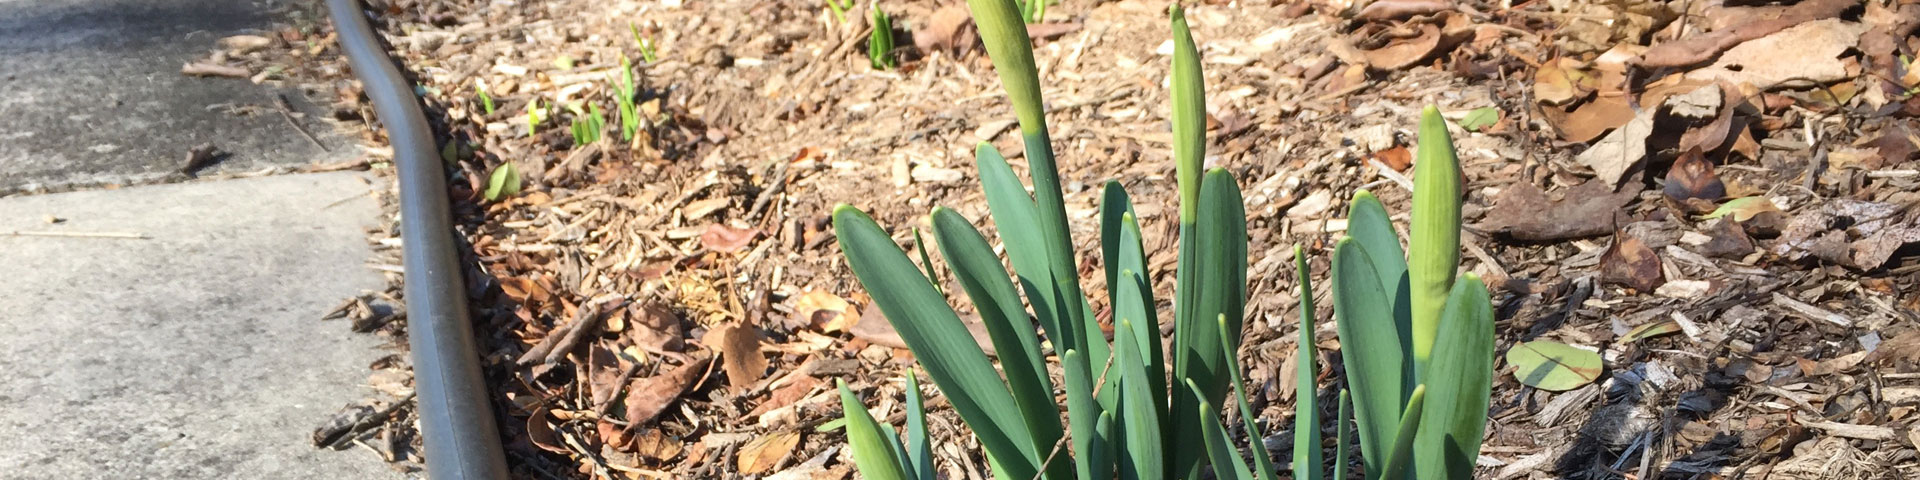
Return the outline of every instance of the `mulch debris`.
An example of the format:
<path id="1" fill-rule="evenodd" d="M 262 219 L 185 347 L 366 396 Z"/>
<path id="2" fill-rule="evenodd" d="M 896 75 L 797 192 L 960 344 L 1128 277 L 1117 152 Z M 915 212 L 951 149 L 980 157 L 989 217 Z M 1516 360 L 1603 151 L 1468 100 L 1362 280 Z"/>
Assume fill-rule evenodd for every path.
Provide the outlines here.
<path id="1" fill-rule="evenodd" d="M 1289 449 L 1296 362 L 1340 363 L 1326 291 L 1296 292 L 1286 251 L 1305 244 L 1321 277 L 1331 243 L 1345 230 L 1344 200 L 1363 187 L 1404 213 L 1417 166 L 1409 155 L 1419 107 L 1430 103 L 1475 128 L 1452 127 L 1467 183 L 1465 266 L 1494 286 L 1501 350 L 1544 339 L 1598 352 L 1606 368 L 1591 384 L 1561 392 L 1525 387 L 1501 360 L 1481 474 L 1485 478 L 1669 478 L 1888 479 L 1920 476 L 1913 425 L 1920 400 L 1920 249 L 1918 95 L 1914 57 L 1920 5 L 1904 0 L 1792 2 L 1323 0 L 1195 4 L 1188 13 L 1203 56 L 1209 99 L 1209 164 L 1233 169 L 1246 192 L 1252 258 L 1248 331 L 1241 351 L 1265 432 L 1237 432 Z M 884 420 L 900 421 L 901 381 L 915 363 L 849 274 L 831 237 L 830 208 L 848 202 L 871 213 L 909 249 L 931 206 L 947 206 L 979 222 L 986 214 L 970 155 L 977 142 L 994 143 L 1024 170 L 1010 111 L 962 8 L 919 0 L 890 1 L 899 69 L 876 72 L 865 57 L 867 3 L 841 21 L 818 2 L 371 1 L 395 54 L 415 75 L 442 139 L 468 266 L 468 291 L 511 465 L 530 478 L 850 478 L 843 435 L 820 426 L 840 416 L 830 380 L 846 379 Z M 1095 269 L 1095 184 L 1117 178 L 1133 193 L 1150 248 L 1154 287 L 1171 292 L 1174 243 L 1164 1 L 1054 4 L 1032 29 L 1071 219 L 1085 267 Z M 420 465 L 409 413 L 395 405 L 411 394 L 402 351 L 374 366 L 375 399 L 327 425 L 327 445 L 363 444 L 405 469 Z M 200 71 L 289 72 L 233 60 L 293 51 L 330 61 L 288 78 L 314 78 L 339 99 L 338 120 L 367 119 L 367 109 L 319 26 L 291 37 L 229 38 Z M 939 467 L 950 478 L 985 478 L 984 462 L 936 391 L 927 390 Z M 398 341 L 406 335 L 398 289 L 351 300 L 331 314 Z M 591 111 L 618 112 L 623 58 L 632 65 L 633 136 L 611 115 L 598 139 L 572 134 Z M 1319 358 L 1296 358 L 1298 294 L 1320 301 Z M 369 264 L 399 283 L 397 227 L 371 232 L 383 258 Z M 525 185 L 516 196 L 485 200 L 491 175 L 509 163 Z M 1086 275 L 1096 311 L 1105 309 L 1099 275 Z M 1321 396 L 1338 390 L 1330 374 L 1316 385 Z"/>

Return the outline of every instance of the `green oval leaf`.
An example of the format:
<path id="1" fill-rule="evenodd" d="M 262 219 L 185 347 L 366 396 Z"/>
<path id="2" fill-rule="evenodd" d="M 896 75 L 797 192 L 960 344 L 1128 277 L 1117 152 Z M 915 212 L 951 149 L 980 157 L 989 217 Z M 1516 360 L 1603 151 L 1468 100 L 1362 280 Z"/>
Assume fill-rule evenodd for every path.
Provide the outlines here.
<path id="1" fill-rule="evenodd" d="M 494 201 L 517 194 L 521 188 L 521 180 L 514 163 L 509 161 L 497 166 L 491 174 L 484 196 L 488 201 Z"/>
<path id="2" fill-rule="evenodd" d="M 1597 353 L 1557 342 L 1540 340 L 1514 346 L 1507 354 L 1507 362 L 1516 368 L 1515 377 L 1524 384 L 1549 391 L 1565 391 L 1585 385 L 1597 379 L 1604 370 L 1602 359 Z"/>

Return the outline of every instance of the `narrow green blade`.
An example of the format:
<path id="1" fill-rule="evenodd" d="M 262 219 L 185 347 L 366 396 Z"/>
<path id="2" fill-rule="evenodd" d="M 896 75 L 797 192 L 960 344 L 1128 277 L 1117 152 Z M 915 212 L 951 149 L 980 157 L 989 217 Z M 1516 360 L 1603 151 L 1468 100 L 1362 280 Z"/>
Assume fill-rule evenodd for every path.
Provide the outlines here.
<path id="1" fill-rule="evenodd" d="M 1254 456 L 1254 465 L 1253 472 L 1259 480 L 1274 480 L 1277 475 L 1271 459 L 1271 454 L 1262 440 L 1256 420 L 1257 416 L 1251 407 L 1245 392 L 1246 383 L 1241 374 L 1241 367 L 1237 360 L 1237 353 L 1228 336 L 1221 336 L 1222 346 L 1227 352 L 1228 371 L 1231 377 L 1235 399 L 1240 412 L 1240 416 L 1251 443 L 1250 449 Z M 1312 450 L 1313 462 L 1318 464 L 1318 428 L 1309 399 L 1296 413 L 1296 429 L 1303 423 L 1311 426 L 1313 437 L 1310 444 L 1315 446 L 1305 450 Z M 1296 435 L 1295 459 L 1298 466 L 1299 451 L 1303 450 Z M 1221 316 L 1217 321 L 1222 331 L 1226 331 L 1226 320 Z M 1299 467 L 1296 465 L 1296 479 L 1306 479 L 1297 473 Z M 1202 417 L 1211 423 L 1211 417 Z"/>
<path id="2" fill-rule="evenodd" d="M 1185 383 L 1198 403 L 1198 411 L 1201 425 L 1204 434 L 1206 453 L 1213 467 L 1215 479 L 1253 480 L 1255 476 L 1233 446 L 1230 438 L 1219 422 L 1219 414 L 1207 401 L 1198 398 L 1202 393 L 1193 382 L 1189 381 Z M 1251 433 L 1253 443 L 1260 444 L 1260 439 Z"/>
<path id="3" fill-rule="evenodd" d="M 1028 301 L 1033 305 L 1035 315 L 1057 352 L 1071 349 L 1078 330 L 1064 330 L 1059 323 L 1060 309 L 1054 302 L 1053 283 L 1042 233 L 1037 224 L 1037 213 L 1034 201 L 1002 155 L 990 144 L 982 142 L 976 149 L 976 163 L 993 222 Z"/>
<path id="4" fill-rule="evenodd" d="M 1349 466 L 1351 462 L 1349 432 L 1352 428 L 1348 421 L 1351 415 L 1351 404 L 1348 390 L 1343 389 L 1339 392 L 1338 403 L 1338 413 L 1336 419 L 1337 431 L 1336 436 L 1336 455 L 1333 480 L 1347 480 Z"/>
<path id="5" fill-rule="evenodd" d="M 1476 275 L 1469 273 L 1455 283 L 1440 321 L 1442 325 L 1426 379 L 1429 388 L 1426 411 L 1415 445 L 1415 467 L 1418 478 L 1427 479 L 1472 478 L 1487 421 L 1494 356 L 1493 314 L 1487 289 Z"/>
<path id="6" fill-rule="evenodd" d="M 1093 392 L 1100 367 L 1089 367 L 1084 356 L 1076 350 L 1067 350 L 1060 354 L 1067 400 L 1068 425 L 1071 429 L 1073 451 L 1077 453 L 1074 464 L 1081 480 L 1102 480 L 1110 478 L 1113 469 L 1110 433 L 1098 431 L 1095 422 L 1108 417 L 1111 412 L 1103 410 L 1095 400 Z M 1113 390 L 1110 386 L 1103 390 Z"/>
<path id="7" fill-rule="evenodd" d="M 1294 251 L 1296 274 L 1300 287 L 1301 321 L 1297 359 L 1295 430 L 1293 457 L 1293 475 L 1296 480 L 1318 479 L 1322 477 L 1323 455 L 1321 449 L 1321 430 L 1319 422 L 1319 409 L 1317 404 L 1316 363 L 1318 357 L 1314 341 L 1315 315 L 1312 284 L 1304 249 L 1296 244 Z M 1234 371 L 1236 388 L 1241 383 L 1237 367 Z M 1252 414 L 1242 396 L 1241 402 L 1248 415 Z"/>
<path id="8" fill-rule="evenodd" d="M 1208 276 L 1209 265 L 1202 261 L 1198 224 L 1202 185 L 1201 174 L 1206 143 L 1204 81 L 1201 70 L 1198 51 L 1193 42 L 1183 9 L 1176 2 L 1169 10 L 1171 36 L 1175 47 L 1171 69 L 1171 113 L 1177 186 L 1180 193 L 1179 247 L 1175 299 L 1176 316 L 1175 321 L 1174 350 L 1171 354 L 1174 382 L 1178 384 L 1192 377 L 1189 372 L 1202 359 L 1192 351 L 1196 348 L 1212 349 L 1215 342 L 1194 338 L 1196 327 L 1210 328 L 1214 315 L 1200 312 L 1203 278 Z M 1169 447 L 1174 452 L 1169 473 L 1178 478 L 1190 478 L 1196 475 L 1202 455 L 1197 448 L 1187 448 L 1204 442 L 1198 421 L 1175 421 Z M 1171 400 L 1170 416 L 1177 419 L 1197 411 L 1197 399 L 1175 394 Z M 1219 399 L 1218 389 L 1205 378 L 1199 384 L 1205 394 L 1201 398 L 1216 403 Z"/>
<path id="9" fill-rule="evenodd" d="M 926 419 L 924 402 L 917 381 L 917 375 L 909 369 L 906 382 L 907 394 L 906 408 L 907 420 L 907 458 L 910 463 L 909 469 L 913 477 L 919 480 L 936 480 L 936 471 L 931 450 L 930 435 Z"/>
<path id="10" fill-rule="evenodd" d="M 1396 480 L 1408 478 L 1406 474 L 1412 461 L 1413 446 L 1424 410 L 1425 384 L 1416 387 L 1408 399 L 1407 406 L 1394 438 L 1391 452 L 1379 477 L 1369 477 L 1381 480 Z"/>
<path id="11" fill-rule="evenodd" d="M 1331 277 L 1336 322 L 1349 385 L 1352 389 L 1361 451 L 1368 472 L 1381 472 L 1389 454 L 1407 392 L 1410 362 L 1406 355 L 1389 305 L 1380 299 L 1387 298 L 1368 252 L 1351 238 L 1344 238 L 1337 243 L 1333 255 Z"/>
<path id="12" fill-rule="evenodd" d="M 1139 341 L 1134 334 L 1136 328 L 1130 319 L 1119 318 L 1115 327 L 1116 337 L 1114 345 L 1116 374 L 1110 374 L 1109 381 L 1117 380 L 1118 398 L 1120 437 L 1124 444 L 1124 453 L 1118 457 L 1120 478 L 1133 480 L 1150 480 L 1164 478 L 1165 464 L 1161 424 L 1158 417 L 1157 400 L 1152 397 L 1146 378 L 1147 373 L 1139 350 Z"/>
<path id="13" fill-rule="evenodd" d="M 849 447 L 852 451 L 855 464 L 861 475 L 870 480 L 907 480 L 909 477 L 890 443 L 897 443 L 890 428 L 884 428 L 877 422 L 848 388 L 843 380 L 838 380 L 837 385 L 843 408 Z"/>
<path id="14" fill-rule="evenodd" d="M 1411 327 L 1416 368 L 1423 372 L 1429 361 L 1439 326 L 1439 318 L 1453 284 L 1459 263 L 1460 245 L 1462 177 L 1445 121 L 1434 106 L 1427 106 L 1422 115 L 1416 159 L 1415 186 L 1410 234 Z"/>
<path id="15" fill-rule="evenodd" d="M 1206 113 L 1205 109 L 1204 82 L 1199 55 L 1181 6 L 1177 2 L 1169 9 L 1174 49 L 1171 70 L 1171 99 L 1173 104 L 1171 114 L 1177 182 L 1180 189 L 1180 217 L 1184 223 L 1197 218 L 1197 213 L 1202 167 L 1206 144 L 1205 131 Z"/>
<path id="16" fill-rule="evenodd" d="M 962 418 L 974 430 L 984 448 L 1000 459 L 1007 473 L 1015 477 L 1032 478 L 1042 456 L 1012 396 L 991 363 L 951 308 L 893 241 L 870 217 L 852 206 L 836 206 L 833 217 L 836 236 L 852 270 L 873 299 Z"/>
<path id="17" fill-rule="evenodd" d="M 943 255 L 966 294 L 972 301 L 1000 358 L 1011 394 L 1021 413 L 1039 451 L 1047 452 L 1063 433 L 1053 395 L 1053 387 L 1046 371 L 1037 338 L 1007 274 L 986 240 L 966 218 L 950 209 L 935 208 L 932 215 L 934 234 Z"/>
<path id="18" fill-rule="evenodd" d="M 926 244 L 919 229 L 915 226 L 912 230 L 915 248 L 920 257 L 921 265 L 924 269 L 928 280 L 934 287 L 937 292 L 944 294 L 944 290 L 941 286 L 931 261 Z"/>

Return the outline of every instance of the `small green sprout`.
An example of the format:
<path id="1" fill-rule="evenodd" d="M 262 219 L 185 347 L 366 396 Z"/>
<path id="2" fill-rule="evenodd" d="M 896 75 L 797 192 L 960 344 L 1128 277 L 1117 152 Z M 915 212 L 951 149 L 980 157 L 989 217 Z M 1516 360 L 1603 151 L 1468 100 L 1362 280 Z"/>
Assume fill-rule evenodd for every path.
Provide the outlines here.
<path id="1" fill-rule="evenodd" d="M 634 136 L 641 126 L 641 120 L 638 115 L 635 99 L 638 93 L 631 65 L 628 58 L 623 55 L 621 59 L 621 74 L 611 82 L 615 88 L 615 99 L 618 113 L 621 124 L 620 133 L 622 142 L 631 141 Z"/>
<path id="2" fill-rule="evenodd" d="M 575 147 L 588 145 L 598 142 L 602 136 L 605 126 L 604 116 L 596 105 L 588 105 L 587 110 L 583 112 L 577 104 L 570 104 L 566 107 L 575 115 L 570 128 Z"/>
<path id="3" fill-rule="evenodd" d="M 482 106 L 484 114 L 491 115 L 496 111 L 495 102 L 487 92 L 483 84 L 476 83 L 474 87 L 476 95 Z"/>
<path id="4" fill-rule="evenodd" d="M 629 28 L 631 33 L 642 56 L 643 62 L 650 64 L 658 62 L 657 51 L 655 43 L 651 38 L 641 34 L 636 24 L 629 22 Z M 623 66 L 626 61 L 623 57 Z"/>
<path id="5" fill-rule="evenodd" d="M 527 104 L 525 113 L 527 130 L 529 136 L 536 135 L 540 124 L 544 123 L 547 117 L 546 108 L 539 99 L 535 98 Z"/>
<path id="6" fill-rule="evenodd" d="M 824 0 L 837 23 L 844 24 L 847 22 L 845 13 L 854 6 L 853 0 Z"/>
<path id="7" fill-rule="evenodd" d="M 869 37 L 868 54 L 872 68 L 876 70 L 889 70 L 895 67 L 897 63 L 893 56 L 894 43 L 892 23 L 890 17 L 875 4 L 872 13 L 872 30 Z"/>

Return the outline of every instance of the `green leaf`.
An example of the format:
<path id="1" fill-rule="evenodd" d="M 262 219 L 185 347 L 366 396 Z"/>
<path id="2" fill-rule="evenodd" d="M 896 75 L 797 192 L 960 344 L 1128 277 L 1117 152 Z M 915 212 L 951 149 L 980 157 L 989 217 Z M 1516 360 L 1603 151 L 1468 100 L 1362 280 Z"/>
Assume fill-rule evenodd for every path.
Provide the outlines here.
<path id="1" fill-rule="evenodd" d="M 1768 198 L 1759 196 L 1752 196 L 1731 199 L 1711 212 L 1697 218 L 1704 219 L 1713 219 L 1731 215 L 1734 221 L 1745 222 L 1757 215 L 1769 211 L 1778 212 L 1779 210 Z"/>
<path id="2" fill-rule="evenodd" d="M 952 309 L 892 240 L 868 215 L 848 205 L 836 206 L 833 216 L 837 240 L 857 278 L 961 417 L 972 428 L 984 448 L 1000 462 L 1005 474 L 1018 478 L 1033 478 L 1042 455 L 1013 397 L 985 355 Z"/>
<path id="3" fill-rule="evenodd" d="M 947 208 L 935 208 L 932 215 L 934 236 L 955 277 L 975 306 L 1004 367 L 1008 386 L 1038 449 L 1049 450 L 1062 433 L 1057 406 L 1054 402 L 1052 385 L 1047 375 L 1039 344 L 1019 299 L 1001 263 L 983 236 L 961 215 Z"/>
<path id="4" fill-rule="evenodd" d="M 1349 467 L 1351 460 L 1349 446 L 1351 442 L 1349 435 L 1350 426 L 1348 421 L 1351 416 L 1351 403 L 1348 389 L 1342 389 L 1338 396 L 1338 413 L 1336 419 L 1336 455 L 1333 480 L 1347 480 Z"/>
<path id="5" fill-rule="evenodd" d="M 1095 403 L 1093 393 L 1095 380 L 1087 373 L 1089 368 L 1084 357 L 1077 350 L 1068 350 L 1060 355 L 1067 390 L 1069 425 L 1072 431 L 1073 451 L 1077 453 L 1073 461 L 1081 480 L 1106 480 L 1111 478 L 1114 466 L 1111 445 L 1113 422 L 1112 412 L 1104 411 Z"/>
<path id="6" fill-rule="evenodd" d="M 1393 441 L 1391 453 L 1385 463 L 1380 476 L 1372 477 L 1369 469 L 1370 478 L 1378 480 L 1394 480 L 1406 478 L 1406 471 L 1411 465 L 1413 447 L 1424 411 L 1426 385 L 1420 385 L 1415 387 L 1408 399 L 1406 406 Z"/>
<path id="7" fill-rule="evenodd" d="M 1472 479 L 1487 421 L 1493 371 L 1494 345 L 1493 311 L 1486 287 L 1475 274 L 1467 273 L 1452 289 L 1441 319 L 1442 327 L 1436 342 L 1434 357 L 1426 376 L 1428 390 L 1423 423 L 1416 438 L 1414 459 L 1417 479 Z"/>
<path id="8" fill-rule="evenodd" d="M 1523 384 L 1550 391 L 1566 391 L 1591 383 L 1604 372 L 1604 365 L 1598 353 L 1557 342 L 1545 340 L 1536 340 L 1511 347 L 1506 357 L 1507 363 L 1515 367 L 1514 375 Z"/>
<path id="9" fill-rule="evenodd" d="M 905 469 L 917 480 L 936 480 L 936 471 L 931 450 L 929 430 L 927 425 L 924 404 L 917 381 L 917 375 L 909 369 L 906 379 L 907 398 L 906 403 L 907 444 Z"/>
<path id="10" fill-rule="evenodd" d="M 878 8 L 877 3 L 872 10 L 871 32 L 869 36 L 869 46 L 868 53 L 871 67 L 876 70 L 888 70 L 893 68 L 896 63 L 892 55 L 892 51 L 894 47 L 892 25 L 889 16 Z"/>
<path id="11" fill-rule="evenodd" d="M 484 197 L 489 201 L 495 201 L 515 195 L 520 192 L 522 184 L 514 162 L 508 161 L 502 163 L 494 169 L 490 176 L 487 188 L 484 193 Z"/>
<path id="12" fill-rule="evenodd" d="M 924 269 L 928 280 L 933 285 L 937 291 L 943 294 L 945 293 L 939 281 L 929 256 L 927 247 L 919 228 L 913 226 L 912 230 L 915 248 L 920 257 L 921 265 Z"/>
<path id="13" fill-rule="evenodd" d="M 1210 404 L 1201 398 L 1203 394 L 1191 380 L 1185 383 L 1198 403 L 1200 423 L 1203 430 L 1207 454 L 1213 467 L 1216 478 L 1223 479 L 1251 480 L 1255 478 L 1254 474 L 1235 448 L 1231 444 L 1231 440 L 1218 421 L 1219 415 Z M 1251 440 L 1256 446 L 1262 443 L 1255 434 Z"/>
<path id="14" fill-rule="evenodd" d="M 882 428 L 848 388 L 844 380 L 836 380 L 847 428 L 848 444 L 852 452 L 855 464 L 863 477 L 872 480 L 905 480 L 909 478 L 890 444 L 897 443 L 890 428 Z"/>
<path id="15" fill-rule="evenodd" d="M 1227 352 L 1228 370 L 1232 381 L 1232 389 L 1245 431 L 1249 434 L 1254 463 L 1252 471 L 1258 480 L 1274 480 L 1277 475 L 1271 459 L 1271 454 L 1258 434 L 1257 415 L 1250 405 L 1245 392 L 1246 383 L 1242 377 L 1235 350 L 1227 336 L 1222 336 L 1222 346 Z M 1319 465 L 1319 430 L 1312 397 L 1313 393 L 1309 391 L 1304 396 L 1296 395 L 1300 402 L 1296 406 L 1296 429 L 1307 428 L 1311 436 L 1311 440 L 1302 440 L 1303 435 L 1296 434 L 1295 461 L 1296 479 L 1303 480 L 1309 478 L 1298 474 L 1302 451 L 1310 452 L 1310 465 Z M 1227 331 L 1224 315 L 1216 321 L 1222 331 Z M 1214 415 L 1202 415 L 1203 424 L 1214 423 Z M 1302 383 L 1312 389 L 1311 373 L 1306 373 L 1308 379 Z M 1302 372 L 1311 372 L 1311 359 L 1301 363 L 1308 364 Z M 1190 381 L 1189 388 L 1197 388 Z M 1313 445 L 1305 449 L 1299 445 Z M 1312 478 L 1319 478 L 1316 473 Z"/>
<path id="16" fill-rule="evenodd" d="M 1383 291 L 1392 292 L 1398 289 L 1400 280 L 1408 268 L 1405 255 L 1398 235 L 1392 227 L 1390 216 L 1380 201 L 1370 191 L 1360 190 L 1355 192 L 1349 207 L 1348 235 L 1356 240 L 1367 251 L 1379 278 L 1383 281 Z"/>
<path id="17" fill-rule="evenodd" d="M 1120 436 L 1124 443 L 1124 452 L 1119 458 L 1119 477 L 1131 480 L 1150 480 L 1164 478 L 1165 465 L 1161 423 L 1156 405 L 1158 401 L 1152 397 L 1146 378 L 1153 373 L 1146 371 L 1139 347 L 1139 341 L 1133 333 L 1137 329 L 1129 319 L 1120 318 L 1115 327 L 1115 370 L 1118 375 L 1116 387 L 1119 391 L 1117 404 Z"/>
<path id="18" fill-rule="evenodd" d="M 1412 345 L 1417 379 L 1428 363 L 1438 328 L 1439 318 L 1459 266 L 1461 215 L 1460 199 L 1462 179 L 1453 147 L 1443 119 L 1435 107 L 1429 106 L 1423 111 L 1416 155 L 1416 173 L 1410 236 L 1409 268 Z"/>
<path id="19" fill-rule="evenodd" d="M 1399 421 L 1401 410 L 1408 395 L 1412 368 L 1390 306 L 1380 300 L 1387 297 L 1368 252 L 1354 238 L 1344 238 L 1336 244 L 1333 255 L 1331 277 L 1336 321 L 1349 385 L 1352 390 L 1362 456 L 1369 472 L 1383 471 Z"/>
<path id="20" fill-rule="evenodd" d="M 1247 238 L 1243 200 L 1232 176 L 1223 169 L 1212 169 L 1203 177 L 1199 199 L 1199 216 L 1192 229 L 1193 235 L 1182 238 L 1182 254 L 1192 249 L 1192 260 L 1183 258 L 1178 270 L 1182 280 L 1191 280 L 1190 296 L 1176 301 L 1176 308 L 1191 297 L 1191 310 L 1182 311 L 1186 316 L 1175 318 L 1174 377 L 1176 381 L 1193 380 L 1205 395 L 1203 399 L 1216 404 L 1222 400 L 1227 387 L 1226 358 L 1232 351 L 1222 349 L 1221 335 L 1228 335 L 1237 343 L 1244 320 L 1247 256 Z M 1172 447 L 1202 445 L 1201 432 L 1197 422 L 1176 420 Z M 1192 447 L 1190 455 L 1176 449 L 1171 476 L 1191 478 L 1203 453 Z M 1173 397 L 1172 412 L 1193 412 L 1197 405 L 1183 394 Z M 1226 318 L 1227 330 L 1223 331 L 1215 320 L 1222 316 Z"/>
<path id="21" fill-rule="evenodd" d="M 1500 115 L 1500 111 L 1494 107 L 1482 107 L 1468 112 L 1457 122 L 1464 130 L 1477 132 L 1486 127 L 1491 126 L 1498 122 Z"/>
<path id="22" fill-rule="evenodd" d="M 1322 443 L 1318 412 L 1315 364 L 1318 358 L 1314 341 L 1315 315 L 1312 284 L 1304 249 L 1297 244 L 1293 249 L 1298 283 L 1300 288 L 1301 319 L 1297 355 L 1295 434 L 1293 457 L 1293 475 L 1296 480 L 1320 479 L 1323 473 Z M 1240 388 L 1242 382 L 1236 364 L 1233 371 L 1236 395 L 1240 397 L 1243 418 L 1250 418 L 1253 414 Z M 1261 453 L 1265 452 L 1263 442 L 1255 441 Z M 1248 419 L 1248 430 L 1253 432 L 1252 422 Z M 1272 480 L 1272 475 L 1265 475 L 1261 480 Z"/>

